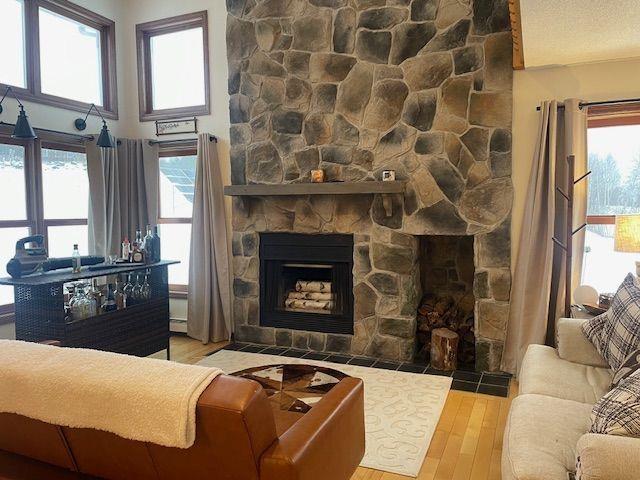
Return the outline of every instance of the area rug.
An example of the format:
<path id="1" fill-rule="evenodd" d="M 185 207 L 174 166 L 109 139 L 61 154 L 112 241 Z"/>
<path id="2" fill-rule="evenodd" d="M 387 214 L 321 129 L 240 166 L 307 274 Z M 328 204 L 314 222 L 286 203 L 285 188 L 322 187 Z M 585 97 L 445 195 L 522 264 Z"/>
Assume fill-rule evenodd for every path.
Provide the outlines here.
<path id="1" fill-rule="evenodd" d="M 361 466 L 393 473 L 416 477 L 420 470 L 445 403 L 452 379 L 447 377 L 403 372 L 295 358 L 228 350 L 222 350 L 201 360 L 198 365 L 219 367 L 228 374 L 249 368 L 282 363 L 319 365 L 338 370 L 348 375 L 360 378 L 364 381 L 365 405 L 366 451 Z"/>

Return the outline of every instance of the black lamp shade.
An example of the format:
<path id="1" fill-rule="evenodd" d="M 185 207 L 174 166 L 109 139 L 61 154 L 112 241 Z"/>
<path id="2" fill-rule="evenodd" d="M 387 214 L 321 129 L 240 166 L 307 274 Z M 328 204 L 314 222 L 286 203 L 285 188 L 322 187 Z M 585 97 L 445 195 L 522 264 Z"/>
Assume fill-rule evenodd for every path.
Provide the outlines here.
<path id="1" fill-rule="evenodd" d="M 106 122 L 104 122 L 99 136 L 96 143 L 98 147 L 107 148 L 115 148 L 116 144 L 107 127 Z"/>
<path id="2" fill-rule="evenodd" d="M 20 105 L 20 112 L 17 120 L 15 126 L 12 136 L 13 138 L 22 139 L 33 139 L 38 138 L 34 131 L 29 122 L 23 107 Z"/>

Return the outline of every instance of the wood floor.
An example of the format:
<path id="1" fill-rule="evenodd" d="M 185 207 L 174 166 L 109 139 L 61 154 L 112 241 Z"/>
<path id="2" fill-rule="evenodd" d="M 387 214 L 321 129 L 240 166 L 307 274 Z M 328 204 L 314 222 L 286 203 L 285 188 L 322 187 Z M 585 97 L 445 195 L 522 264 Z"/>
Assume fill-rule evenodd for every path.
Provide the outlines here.
<path id="1" fill-rule="evenodd" d="M 503 432 L 511 400 L 517 393 L 517 386 L 512 383 L 510 397 L 504 398 L 458 391 L 450 391 L 425 460 L 418 476 L 418 480 L 501 480 L 500 465 Z M 196 363 L 208 354 L 223 347 L 226 343 L 203 345 L 199 342 L 183 336 L 174 336 L 171 340 L 172 360 L 185 363 Z M 359 467 L 351 480 L 403 480 L 412 478 L 395 474 Z"/>

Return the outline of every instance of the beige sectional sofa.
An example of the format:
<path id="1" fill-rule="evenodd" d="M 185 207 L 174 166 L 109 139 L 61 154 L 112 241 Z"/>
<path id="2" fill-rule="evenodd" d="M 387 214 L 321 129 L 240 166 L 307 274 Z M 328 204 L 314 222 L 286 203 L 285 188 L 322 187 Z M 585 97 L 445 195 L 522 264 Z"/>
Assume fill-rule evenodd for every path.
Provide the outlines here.
<path id="1" fill-rule="evenodd" d="M 582 319 L 562 319 L 558 321 L 557 338 L 558 349 L 540 345 L 530 345 L 524 358 L 519 378 L 519 395 L 513 400 L 504 434 L 502 465 L 502 480 L 567 480 L 569 473 L 576 470 L 576 458 L 580 458 L 582 480 L 640 480 L 640 439 L 588 433 L 591 425 L 590 415 L 594 403 L 608 391 L 613 374 L 604 360 L 581 332 Z"/>

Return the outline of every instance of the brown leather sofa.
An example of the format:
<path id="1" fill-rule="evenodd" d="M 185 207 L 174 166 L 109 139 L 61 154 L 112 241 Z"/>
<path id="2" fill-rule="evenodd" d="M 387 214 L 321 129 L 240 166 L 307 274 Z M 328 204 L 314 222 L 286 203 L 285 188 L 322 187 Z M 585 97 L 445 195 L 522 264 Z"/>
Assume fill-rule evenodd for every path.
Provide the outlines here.
<path id="1" fill-rule="evenodd" d="M 363 456 L 365 444 L 364 434 L 363 389 L 362 380 L 346 377 L 330 391 L 307 413 L 295 419 L 273 408 L 261 386 L 250 380 L 223 375 L 216 378 L 203 393 L 198 401 L 196 439 L 194 445 L 187 449 L 168 448 L 153 444 L 127 440 L 105 431 L 60 427 L 14 414 L 0 413 L 0 479 L 23 480 L 104 478 L 109 479 L 253 480 L 349 480 Z"/>

